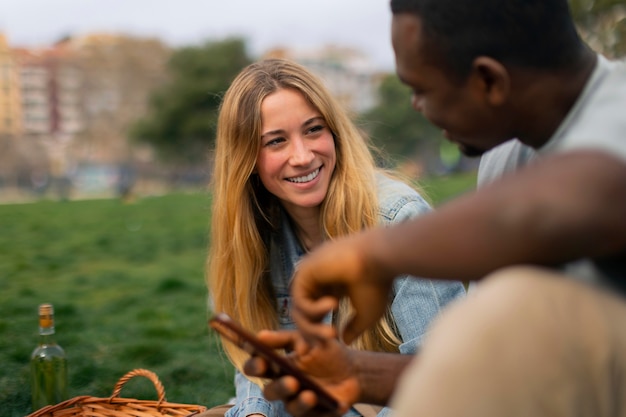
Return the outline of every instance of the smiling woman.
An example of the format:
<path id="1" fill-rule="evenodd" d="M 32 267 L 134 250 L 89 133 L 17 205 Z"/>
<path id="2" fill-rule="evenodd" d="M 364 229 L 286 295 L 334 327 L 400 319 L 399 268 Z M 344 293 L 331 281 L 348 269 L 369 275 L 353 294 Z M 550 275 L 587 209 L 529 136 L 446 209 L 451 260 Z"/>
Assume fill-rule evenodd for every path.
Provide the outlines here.
<path id="1" fill-rule="evenodd" d="M 302 93 L 293 89 L 280 89 L 266 97 L 261 105 L 262 127 L 261 146 L 257 157 L 256 172 L 266 189 L 280 200 L 282 205 L 298 227 L 303 235 L 313 239 L 306 247 L 311 247 L 320 243 L 322 239 L 317 222 L 307 222 L 307 219 L 318 219 L 321 205 L 326 196 L 336 161 L 335 145 L 332 133 L 318 111 L 307 101 Z"/>
<path id="2" fill-rule="evenodd" d="M 254 332 L 264 329 L 293 329 L 289 288 L 295 266 L 306 252 L 313 250 L 325 241 L 379 225 L 399 222 L 428 211 L 430 207 L 416 190 L 377 169 L 365 138 L 321 82 L 304 67 L 286 60 L 270 59 L 251 64 L 237 76 L 224 96 L 219 115 L 215 153 L 211 239 L 207 276 L 214 311 L 227 313 L 246 328 Z M 382 351 L 410 353 L 415 351 L 430 322 L 448 302 L 464 295 L 465 291 L 461 282 L 437 282 L 400 276 L 394 285 L 394 295 L 390 300 L 385 317 L 354 343 L 355 348 Z M 226 412 L 227 416 L 287 416 L 282 403 L 265 401 L 261 392 L 260 381 L 247 379 L 242 372 L 242 365 L 249 355 L 225 341 L 223 347 L 236 368 L 236 404 Z M 340 326 L 349 318 L 351 308 L 343 303 L 337 312 L 327 316 L 327 322 Z"/>

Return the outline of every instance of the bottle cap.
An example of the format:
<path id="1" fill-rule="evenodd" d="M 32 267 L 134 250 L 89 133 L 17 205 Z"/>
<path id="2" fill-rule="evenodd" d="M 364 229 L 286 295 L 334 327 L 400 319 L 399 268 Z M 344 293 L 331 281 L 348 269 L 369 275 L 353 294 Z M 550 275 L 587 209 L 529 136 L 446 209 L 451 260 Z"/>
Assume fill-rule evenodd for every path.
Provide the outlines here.
<path id="1" fill-rule="evenodd" d="M 54 310 L 52 304 L 41 304 L 39 307 L 39 323 L 40 327 L 52 327 L 54 324 L 53 320 Z"/>

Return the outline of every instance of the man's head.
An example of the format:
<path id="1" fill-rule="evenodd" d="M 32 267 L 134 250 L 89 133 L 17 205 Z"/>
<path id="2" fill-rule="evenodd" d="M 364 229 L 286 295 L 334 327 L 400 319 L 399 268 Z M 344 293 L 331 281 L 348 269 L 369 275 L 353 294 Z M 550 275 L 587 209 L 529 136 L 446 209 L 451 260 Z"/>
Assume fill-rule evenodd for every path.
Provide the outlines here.
<path id="1" fill-rule="evenodd" d="M 414 90 L 414 107 L 421 112 L 434 124 L 444 129 L 448 137 L 459 144 L 462 151 L 469 155 L 477 155 L 516 135 L 516 110 L 511 98 L 512 91 L 519 86 L 512 77 L 513 73 L 527 72 L 542 73 L 562 70 L 578 62 L 585 47 L 578 35 L 565 0 L 390 0 L 393 14 L 392 40 L 396 57 L 396 67 L 399 78 Z"/>
<path id="2" fill-rule="evenodd" d="M 555 69 L 566 66 L 576 59 L 580 53 L 581 42 L 571 17 L 567 0 L 391 0 L 391 9 L 394 15 L 405 13 L 413 14 L 421 19 L 425 38 L 432 52 L 436 52 L 450 70 L 462 76 L 469 72 L 473 60 L 479 56 L 488 56 L 506 65 L 543 69 Z"/>

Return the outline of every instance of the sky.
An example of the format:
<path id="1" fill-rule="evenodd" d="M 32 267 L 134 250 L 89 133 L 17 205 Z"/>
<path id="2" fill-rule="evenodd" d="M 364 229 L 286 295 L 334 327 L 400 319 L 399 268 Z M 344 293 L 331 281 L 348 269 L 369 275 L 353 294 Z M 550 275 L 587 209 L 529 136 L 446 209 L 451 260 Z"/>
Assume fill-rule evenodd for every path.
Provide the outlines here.
<path id="1" fill-rule="evenodd" d="M 157 37 L 174 47 L 186 45 L 198 45 L 206 41 L 219 40 L 232 36 L 239 36 L 245 38 L 253 58 L 270 49 L 281 46 L 303 50 L 308 50 L 330 44 L 357 48 L 363 51 L 378 69 L 393 70 L 394 64 L 390 38 L 391 13 L 388 0 L 217 0 L 0 0 L 0 31 L 6 35 L 12 47 L 31 47 L 46 46 L 67 35 L 76 35 L 104 31 L 140 36 Z"/>

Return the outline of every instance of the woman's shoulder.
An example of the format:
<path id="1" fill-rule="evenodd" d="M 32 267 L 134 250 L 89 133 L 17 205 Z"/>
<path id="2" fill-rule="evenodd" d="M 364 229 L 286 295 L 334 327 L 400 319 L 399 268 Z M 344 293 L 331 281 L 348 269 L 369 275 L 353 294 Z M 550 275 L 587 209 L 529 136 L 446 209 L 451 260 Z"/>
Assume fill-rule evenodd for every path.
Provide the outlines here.
<path id="1" fill-rule="evenodd" d="M 418 190 L 405 182 L 390 176 L 384 173 L 380 172 L 376 174 L 377 190 L 377 194 L 379 202 L 379 212 L 384 222 L 398 222 L 430 211 L 431 207 Z"/>

